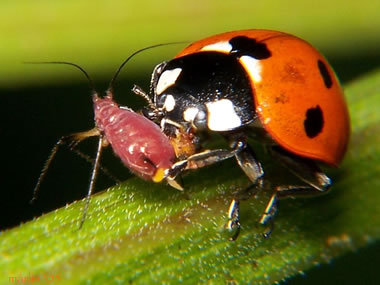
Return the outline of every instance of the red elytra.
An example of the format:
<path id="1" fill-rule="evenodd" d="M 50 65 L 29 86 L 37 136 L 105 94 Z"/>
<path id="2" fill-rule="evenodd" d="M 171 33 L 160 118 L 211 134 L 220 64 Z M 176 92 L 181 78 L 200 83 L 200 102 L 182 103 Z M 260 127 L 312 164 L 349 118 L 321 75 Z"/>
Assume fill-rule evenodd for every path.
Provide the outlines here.
<path id="1" fill-rule="evenodd" d="M 348 111 L 342 90 L 334 72 L 325 59 L 315 48 L 305 41 L 295 36 L 281 32 L 266 30 L 244 30 L 224 33 L 206 38 L 195 42 L 180 52 L 176 58 L 204 51 L 204 47 L 227 42 L 234 37 L 243 36 L 254 39 L 258 42 L 265 44 L 271 52 L 271 56 L 260 61 L 261 65 L 261 80 L 256 80 L 254 75 L 249 74 L 256 106 L 254 111 L 258 113 L 260 120 L 265 129 L 277 143 L 290 152 L 305 157 L 321 161 L 333 166 L 339 165 L 346 151 L 350 133 L 350 127 Z M 313 131 L 308 135 L 305 131 L 305 121 L 308 117 L 304 112 L 310 108 L 310 116 L 317 115 L 320 109 L 323 114 L 323 127 L 321 133 L 313 137 Z M 226 51 L 218 50 L 218 52 L 224 53 Z"/>

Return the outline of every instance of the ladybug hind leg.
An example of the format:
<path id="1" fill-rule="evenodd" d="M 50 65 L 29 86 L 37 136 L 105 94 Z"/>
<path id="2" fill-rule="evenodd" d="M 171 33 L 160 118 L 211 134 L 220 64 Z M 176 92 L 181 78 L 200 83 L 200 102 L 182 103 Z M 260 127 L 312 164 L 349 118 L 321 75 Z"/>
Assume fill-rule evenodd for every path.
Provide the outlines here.
<path id="1" fill-rule="evenodd" d="M 238 237 L 240 230 L 240 218 L 239 211 L 240 201 L 245 200 L 257 194 L 257 192 L 263 189 L 271 189 L 272 193 L 263 214 L 259 219 L 259 223 L 263 225 L 269 224 L 268 230 L 262 234 L 265 238 L 269 237 L 274 227 L 273 219 L 277 211 L 278 199 L 282 198 L 302 196 L 312 196 L 325 193 L 329 190 L 331 183 L 330 179 L 320 169 L 314 161 L 298 157 L 289 153 L 278 147 L 272 147 L 269 150 L 273 157 L 277 159 L 291 172 L 307 185 L 284 185 L 273 187 L 270 185 L 270 181 L 264 181 L 264 172 L 260 164 L 257 160 L 253 151 L 248 144 L 244 144 L 244 147 L 241 147 L 241 151 L 235 154 L 238 164 L 251 181 L 251 185 L 245 189 L 236 193 L 231 202 L 228 213 L 229 220 L 227 224 L 228 229 L 235 232 L 231 239 L 234 240 Z"/>
<path id="2" fill-rule="evenodd" d="M 301 180 L 307 184 L 305 185 L 283 185 L 274 187 L 272 195 L 263 214 L 258 222 L 264 225 L 265 224 L 270 223 L 270 227 L 268 231 L 264 233 L 264 237 L 268 238 L 273 230 L 273 219 L 277 209 L 277 202 L 279 198 L 286 198 L 303 196 L 303 197 L 319 195 L 327 192 L 331 185 L 331 181 L 328 176 L 321 171 L 314 161 L 295 156 L 278 147 L 271 147 L 269 150 L 273 157 L 277 159 L 292 173 Z"/>
<path id="3" fill-rule="evenodd" d="M 317 166 L 316 162 L 312 160 L 299 157 L 291 154 L 279 147 L 273 147 L 269 150 L 272 155 L 275 158 L 283 165 L 293 174 L 301 180 L 306 183 L 306 185 L 300 186 L 289 185 L 277 187 L 277 191 L 276 192 L 279 198 L 293 197 L 302 196 L 313 196 L 326 193 L 330 189 L 331 181 L 329 177 Z"/>

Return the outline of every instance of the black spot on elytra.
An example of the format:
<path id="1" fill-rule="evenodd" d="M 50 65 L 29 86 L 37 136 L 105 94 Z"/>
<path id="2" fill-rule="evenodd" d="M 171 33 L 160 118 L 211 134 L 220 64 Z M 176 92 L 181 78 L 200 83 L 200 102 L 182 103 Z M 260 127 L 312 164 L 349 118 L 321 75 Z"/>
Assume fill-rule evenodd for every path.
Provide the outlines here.
<path id="1" fill-rule="evenodd" d="M 239 57 L 244 56 L 242 55 L 247 55 L 259 60 L 266 59 L 270 57 L 271 53 L 267 47 L 266 43 L 262 43 L 258 42 L 254 39 L 243 36 L 238 36 L 233 38 L 228 42 L 231 44 L 232 48 L 231 53 Z"/>
<path id="2" fill-rule="evenodd" d="M 322 130 L 324 124 L 323 113 L 319 105 L 318 105 L 314 108 L 309 108 L 306 112 L 306 118 L 304 122 L 304 127 L 306 134 L 309 138 L 313 138 L 317 136 Z"/>
<path id="3" fill-rule="evenodd" d="M 318 67 L 321 75 L 323 79 L 324 83 L 326 87 L 327 88 L 331 88 L 332 84 L 332 80 L 329 72 L 326 66 L 323 61 L 319 60 L 318 61 Z"/>

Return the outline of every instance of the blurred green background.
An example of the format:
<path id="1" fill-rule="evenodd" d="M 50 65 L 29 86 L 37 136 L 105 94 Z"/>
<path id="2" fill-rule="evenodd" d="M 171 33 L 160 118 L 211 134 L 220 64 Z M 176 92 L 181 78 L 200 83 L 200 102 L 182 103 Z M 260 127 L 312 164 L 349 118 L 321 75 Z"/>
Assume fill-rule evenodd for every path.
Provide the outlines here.
<path id="1" fill-rule="evenodd" d="M 89 72 L 99 90 L 104 90 L 118 65 L 135 50 L 154 44 L 178 41 L 193 41 L 214 34 L 227 31 L 252 28 L 274 29 L 294 34 L 312 43 L 327 57 L 344 84 L 380 66 L 380 1 L 367 0 L 357 1 L 304 1 L 300 0 L 280 1 L 177 1 L 170 0 L 152 1 L 103 1 L 75 0 L 58 1 L 34 0 L 0 1 L 0 94 L 1 178 L 0 183 L 2 192 L 0 230 L 11 227 L 84 196 L 87 190 L 90 166 L 70 152 L 61 151 L 41 189 L 40 198 L 33 207 L 28 204 L 37 177 L 50 149 L 60 136 L 74 132 L 90 129 L 93 125 L 92 107 L 87 82 L 79 72 L 68 66 L 47 65 L 24 65 L 23 61 L 70 61 L 81 65 Z M 380 263 L 379 242 L 367 249 L 351 254 L 332 263 L 310 271 L 305 276 L 289 280 L 290 284 L 330 283 L 355 284 L 360 280 L 375 284 L 378 279 L 375 265 Z M 129 91 L 134 82 L 147 89 L 152 69 L 157 64 L 174 56 L 184 45 L 176 45 L 150 50 L 138 55 L 125 67 L 115 87 L 117 102 L 137 109 L 144 103 Z M 130 175 L 108 151 L 104 164 L 122 180 Z M 102 189 L 115 183 L 102 176 L 96 188 Z M 94 151 L 95 143 L 84 143 L 83 151 L 87 153 Z"/>

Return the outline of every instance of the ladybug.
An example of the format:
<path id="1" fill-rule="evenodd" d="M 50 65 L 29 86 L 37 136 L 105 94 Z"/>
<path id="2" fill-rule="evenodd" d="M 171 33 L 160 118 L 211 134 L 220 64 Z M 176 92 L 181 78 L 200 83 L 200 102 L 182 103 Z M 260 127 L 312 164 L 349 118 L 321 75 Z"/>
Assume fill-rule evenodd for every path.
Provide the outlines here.
<path id="1" fill-rule="evenodd" d="M 265 173 L 248 142 L 249 137 L 263 144 L 273 158 L 280 162 L 302 181 L 304 185 L 282 185 L 273 187 L 273 193 L 263 214 L 259 220 L 262 225 L 272 220 L 276 211 L 278 198 L 293 197 L 304 195 L 315 195 L 326 192 L 331 187 L 331 179 L 318 167 L 319 163 L 338 168 L 346 151 L 350 133 L 349 116 L 342 89 L 334 72 L 325 59 L 315 48 L 305 41 L 292 35 L 277 31 L 253 29 L 229 32 L 212 36 L 193 43 L 180 52 L 175 58 L 157 65 L 152 74 L 150 93 L 146 94 L 140 87 L 134 86 L 133 91 L 147 100 L 149 104 L 143 111 L 144 116 L 159 124 L 162 130 L 170 139 L 179 161 L 173 165 L 166 180 L 173 180 L 185 170 L 196 169 L 234 156 L 240 167 L 250 180 L 251 187 L 237 193 L 230 204 L 228 228 L 235 231 L 234 240 L 240 232 L 239 209 L 239 201 L 263 188 Z M 230 149 L 206 150 L 202 148 L 204 133 L 218 133 L 229 142 Z M 264 234 L 269 236 L 271 230 Z"/>

